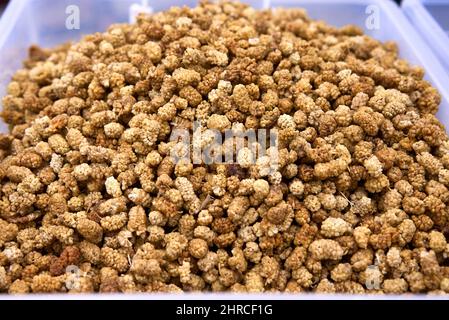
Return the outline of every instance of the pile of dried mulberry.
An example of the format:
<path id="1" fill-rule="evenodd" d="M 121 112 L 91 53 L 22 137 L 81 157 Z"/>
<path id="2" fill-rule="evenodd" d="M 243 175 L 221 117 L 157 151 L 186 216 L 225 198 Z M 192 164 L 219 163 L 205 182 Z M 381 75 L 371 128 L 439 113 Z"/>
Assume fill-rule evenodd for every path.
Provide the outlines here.
<path id="1" fill-rule="evenodd" d="M 396 44 L 376 41 L 354 26 L 337 28 L 309 19 L 303 9 L 256 10 L 239 3 L 222 2 L 218 4 L 203 2 L 197 8 L 173 8 L 165 12 L 139 16 L 136 24 L 114 24 L 105 32 L 86 36 L 79 42 L 48 50 L 33 46 L 23 68 L 14 75 L 3 101 L 2 118 L 10 125 L 10 133 L 0 135 L 0 292 L 19 293 L 56 292 L 169 292 L 192 291 L 366 293 L 449 293 L 449 137 L 435 115 L 441 99 L 436 89 L 423 79 L 424 71 L 399 58 Z M 178 142 L 169 140 L 174 128 L 192 128 L 195 120 L 214 130 L 278 129 L 278 171 L 265 170 L 268 156 L 253 164 L 251 150 L 246 147 L 238 151 L 236 163 L 194 164 L 189 161 L 174 162 L 171 152 Z M 206 145 L 210 137 L 199 142 Z"/>

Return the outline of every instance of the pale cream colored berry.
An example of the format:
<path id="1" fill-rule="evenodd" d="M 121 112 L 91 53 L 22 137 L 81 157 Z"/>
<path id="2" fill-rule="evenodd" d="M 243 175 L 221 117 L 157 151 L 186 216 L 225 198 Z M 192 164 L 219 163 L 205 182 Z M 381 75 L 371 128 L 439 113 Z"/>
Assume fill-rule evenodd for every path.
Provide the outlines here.
<path id="1" fill-rule="evenodd" d="M 255 163 L 254 159 L 254 155 L 250 148 L 245 147 L 238 151 L 237 158 L 237 163 L 243 168 L 248 168 L 254 164 Z"/>
<path id="2" fill-rule="evenodd" d="M 293 195 L 297 196 L 301 196 L 304 192 L 304 184 L 299 180 L 295 180 L 290 183 L 289 190 Z"/>
<path id="3" fill-rule="evenodd" d="M 112 138 L 116 138 L 114 139 L 120 138 L 124 131 L 124 126 L 118 123 L 109 123 L 104 126 L 104 130 L 107 137 Z"/>
<path id="4" fill-rule="evenodd" d="M 90 176 L 92 172 L 92 170 L 90 166 L 86 163 L 84 163 L 79 165 L 74 168 L 73 173 L 76 179 L 80 181 L 84 181 L 88 179 Z"/>
<path id="5" fill-rule="evenodd" d="M 354 237 L 355 240 L 358 246 L 362 249 L 366 249 L 368 245 L 370 234 L 371 236 L 371 231 L 369 228 L 362 226 L 360 226 L 355 228 L 353 233 Z"/>
<path id="6" fill-rule="evenodd" d="M 317 260 L 339 260 L 343 257 L 344 252 L 342 248 L 339 243 L 333 240 L 323 239 L 319 239 L 321 240 L 316 240 L 310 244 L 309 249 L 308 249 L 312 256 Z"/>
<path id="7" fill-rule="evenodd" d="M 119 197 L 122 195 L 122 191 L 120 185 L 120 183 L 113 177 L 108 177 L 105 182 L 106 192 L 113 197 Z"/>
<path id="8" fill-rule="evenodd" d="M 283 129 L 294 129 L 296 128 L 296 124 L 293 117 L 287 114 L 284 114 L 280 116 L 277 123 L 280 128 Z"/>
<path id="9" fill-rule="evenodd" d="M 402 261 L 402 259 L 400 255 L 400 251 L 397 247 L 393 247 L 389 249 L 386 258 L 387 256 L 387 262 L 390 267 L 394 268 L 398 268 L 400 265 Z"/>
<path id="10" fill-rule="evenodd" d="M 314 195 L 308 195 L 304 200 L 304 204 L 310 211 L 314 212 L 318 211 L 321 207 L 321 202 L 320 202 L 318 197 Z"/>
<path id="11" fill-rule="evenodd" d="M 445 250 L 446 248 L 447 242 L 445 236 L 440 232 L 434 230 L 430 232 L 429 237 L 429 244 L 430 248 L 436 252 L 441 252 Z"/>

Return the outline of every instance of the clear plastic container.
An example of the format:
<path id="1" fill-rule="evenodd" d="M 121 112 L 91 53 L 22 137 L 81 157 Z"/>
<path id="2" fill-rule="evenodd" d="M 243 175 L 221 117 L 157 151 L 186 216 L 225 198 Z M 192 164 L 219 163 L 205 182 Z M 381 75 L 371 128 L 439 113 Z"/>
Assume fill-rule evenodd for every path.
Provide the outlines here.
<path id="1" fill-rule="evenodd" d="M 429 47 L 433 49 L 434 53 L 439 57 L 440 61 L 444 66 L 447 74 L 449 74 L 449 0 L 405 0 L 402 4 L 402 8 L 406 15 L 417 30 L 426 41 Z"/>
<path id="2" fill-rule="evenodd" d="M 0 96 L 5 95 L 5 88 L 15 70 L 21 67 L 22 60 L 26 57 L 28 47 L 32 44 L 38 44 L 45 47 L 53 46 L 68 41 L 78 40 L 82 35 L 105 30 L 110 24 L 129 21 L 130 6 L 138 0 L 12 0 L 0 21 Z M 396 42 L 400 49 L 400 56 L 411 63 L 422 66 L 426 71 L 426 79 L 439 89 L 443 97 L 438 116 L 445 125 L 449 127 L 449 76 L 445 73 L 441 64 L 432 51 L 403 14 L 399 7 L 390 0 L 267 0 L 260 1 L 253 0 L 242 0 L 259 9 L 273 7 L 304 7 L 312 18 L 326 21 L 332 25 L 341 26 L 348 24 L 355 24 L 363 28 L 366 33 L 381 41 L 391 40 Z M 173 5 L 187 5 L 192 6 L 196 4 L 197 0 L 148 0 L 149 5 L 156 11 L 164 10 Z M 65 8 L 75 4 L 80 10 L 80 29 L 70 30 L 66 28 L 67 13 Z M 291 296 L 267 295 L 263 296 L 259 295 L 253 298 L 286 299 L 296 298 L 309 299 L 323 298 L 323 295 L 295 295 Z M 373 14 L 378 15 L 379 27 L 370 28 L 369 20 Z M 197 298 L 202 299 L 207 298 L 202 295 L 183 295 L 181 299 Z M 207 299 L 224 298 L 224 295 L 209 295 Z M 243 295 L 230 295 L 231 299 L 242 298 Z M 340 300 L 343 295 L 338 295 L 333 297 Z M 36 299 L 45 299 L 45 296 L 36 296 Z M 180 300 L 180 296 L 168 296 Z M 108 299 L 116 298 L 120 296 L 109 296 Z M 4 124 L 1 130 L 7 130 Z M 162 299 L 166 295 L 157 297 Z M 357 299 L 364 299 L 362 295 Z"/>

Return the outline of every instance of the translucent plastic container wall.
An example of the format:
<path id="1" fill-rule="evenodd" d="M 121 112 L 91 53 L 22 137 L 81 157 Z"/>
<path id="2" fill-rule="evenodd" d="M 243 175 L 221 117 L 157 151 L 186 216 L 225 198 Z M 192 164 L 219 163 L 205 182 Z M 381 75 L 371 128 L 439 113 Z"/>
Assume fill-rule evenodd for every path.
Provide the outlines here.
<path id="1" fill-rule="evenodd" d="M 19 69 L 27 53 L 27 48 L 32 44 L 37 44 L 44 47 L 50 47 L 64 42 L 78 40 L 82 35 L 104 30 L 111 24 L 129 21 L 129 9 L 132 4 L 141 1 L 135 0 L 12 0 L 0 22 L 0 96 L 5 95 L 5 88 L 15 70 Z M 443 99 L 438 116 L 448 127 L 449 123 L 449 77 L 443 70 L 442 66 L 432 51 L 395 4 L 389 0 L 242 0 L 258 9 L 273 7 L 302 7 L 306 9 L 312 18 L 323 20 L 333 25 L 340 26 L 348 24 L 355 24 L 363 28 L 366 33 L 381 41 L 393 40 L 399 45 L 401 57 L 413 64 L 422 66 L 426 71 L 426 78 L 443 94 Z M 175 5 L 193 6 L 199 1 L 195 0 L 146 0 L 154 11 L 164 10 Z M 80 10 L 80 29 L 69 30 L 65 27 L 68 16 L 66 8 L 75 4 Z M 374 28 L 366 23 L 374 14 L 378 20 L 378 26 Z M 4 125 L 1 129 L 5 130 Z"/>
<path id="2" fill-rule="evenodd" d="M 417 30 L 427 42 L 428 46 L 432 48 L 435 54 L 439 57 L 440 61 L 444 66 L 447 74 L 449 74 L 449 0 L 404 0 L 402 7 L 406 15 Z"/>

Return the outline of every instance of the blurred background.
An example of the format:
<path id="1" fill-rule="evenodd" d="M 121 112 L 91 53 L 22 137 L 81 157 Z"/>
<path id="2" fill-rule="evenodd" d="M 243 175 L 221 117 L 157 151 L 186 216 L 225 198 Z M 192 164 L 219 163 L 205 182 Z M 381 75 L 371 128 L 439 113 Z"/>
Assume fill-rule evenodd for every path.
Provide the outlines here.
<path id="1" fill-rule="evenodd" d="M 3 12 L 6 6 L 9 1 L 10 0 L 0 0 L 0 17 Z M 400 4 L 401 0 L 393 0 L 397 3 Z M 94 0 L 93 0 L 91 1 L 96 1 Z M 138 2 L 138 0 L 135 1 Z"/>

